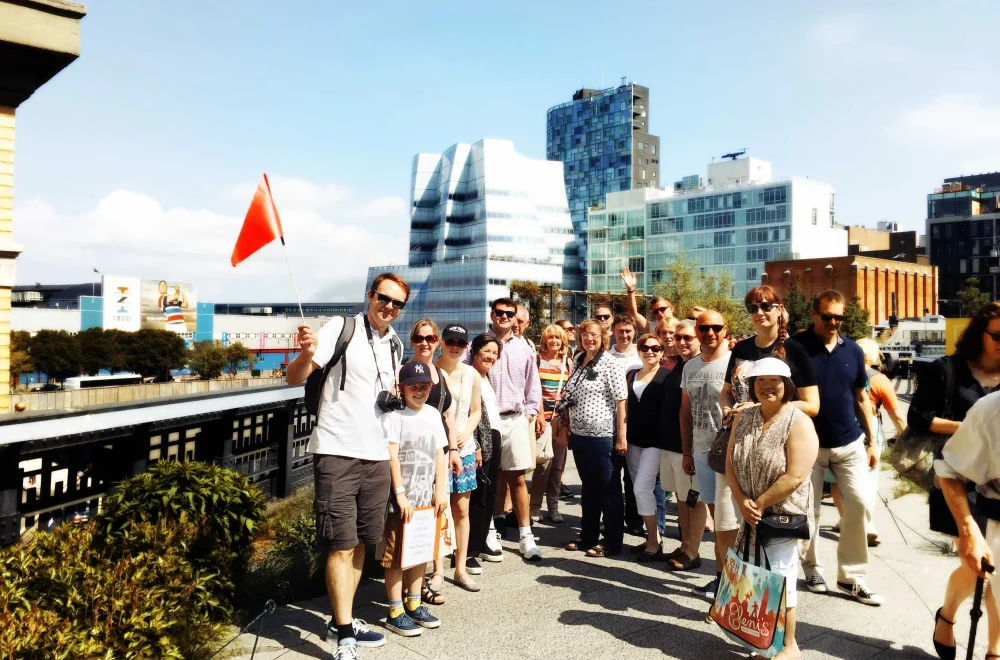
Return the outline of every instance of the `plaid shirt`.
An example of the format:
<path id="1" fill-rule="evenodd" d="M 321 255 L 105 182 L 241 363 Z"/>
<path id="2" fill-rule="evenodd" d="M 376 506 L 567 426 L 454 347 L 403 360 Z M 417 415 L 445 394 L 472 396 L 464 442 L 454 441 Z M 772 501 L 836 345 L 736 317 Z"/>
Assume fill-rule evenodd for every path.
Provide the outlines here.
<path id="1" fill-rule="evenodd" d="M 488 373 L 488 378 L 496 393 L 498 407 L 501 413 L 515 411 L 530 416 L 537 416 L 541 400 L 541 384 L 537 369 L 536 355 L 526 340 L 510 334 L 506 340 L 501 341 L 502 347 L 499 358 Z M 491 328 L 489 332 L 496 336 Z"/>

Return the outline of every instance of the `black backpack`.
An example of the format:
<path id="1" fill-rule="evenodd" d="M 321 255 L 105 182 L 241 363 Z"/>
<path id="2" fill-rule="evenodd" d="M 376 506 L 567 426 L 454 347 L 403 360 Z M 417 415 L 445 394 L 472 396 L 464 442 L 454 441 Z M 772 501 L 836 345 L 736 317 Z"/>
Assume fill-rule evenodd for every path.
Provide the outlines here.
<path id="1" fill-rule="evenodd" d="M 310 415 L 317 416 L 321 400 L 322 392 L 330 371 L 338 362 L 344 361 L 340 384 L 341 392 L 345 386 L 347 369 L 346 356 L 346 350 L 352 339 L 356 328 L 356 317 L 349 316 L 344 318 L 344 325 L 336 342 L 334 354 L 322 369 L 314 369 L 307 379 L 305 385 L 305 398 L 307 410 Z"/>

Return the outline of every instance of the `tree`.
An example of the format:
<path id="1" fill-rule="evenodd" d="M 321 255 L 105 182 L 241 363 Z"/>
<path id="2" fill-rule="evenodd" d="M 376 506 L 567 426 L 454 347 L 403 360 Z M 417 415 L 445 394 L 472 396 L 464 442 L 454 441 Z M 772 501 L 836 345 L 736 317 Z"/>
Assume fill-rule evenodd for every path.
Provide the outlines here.
<path id="1" fill-rule="evenodd" d="M 788 334 L 792 335 L 800 331 L 808 328 L 812 325 L 811 304 L 804 294 L 802 285 L 801 278 L 796 278 L 790 286 L 788 294 L 783 297 L 784 306 L 789 315 L 788 325 L 787 323 Z"/>
<path id="2" fill-rule="evenodd" d="M 226 351 L 219 342 L 210 340 L 194 342 L 189 352 L 188 365 L 204 380 L 209 380 L 221 377 L 226 363 Z"/>
<path id="3" fill-rule="evenodd" d="M 855 340 L 863 338 L 871 338 L 873 329 L 869 321 L 869 313 L 863 307 L 859 297 L 854 296 L 846 303 L 844 311 L 844 320 L 840 329 L 841 334 Z"/>
<path id="4" fill-rule="evenodd" d="M 26 331 L 14 331 L 11 333 L 10 356 L 10 384 L 12 389 L 16 388 L 22 375 L 31 373 L 35 371 L 35 366 L 30 354 L 30 334 Z"/>
<path id="5" fill-rule="evenodd" d="M 176 333 L 164 330 L 142 329 L 133 334 L 126 360 L 127 369 L 147 377 L 154 377 L 159 381 L 171 381 L 170 370 L 184 367 L 188 355 L 184 340 Z"/>
<path id="6" fill-rule="evenodd" d="M 98 327 L 94 327 L 77 333 L 77 340 L 79 344 L 82 370 L 92 376 L 97 375 L 102 368 L 109 368 L 111 361 L 111 353 L 112 347 L 104 330 Z"/>
<path id="7" fill-rule="evenodd" d="M 31 359 L 34 363 L 37 370 L 46 374 L 49 379 L 63 380 L 68 377 L 79 374 L 81 369 L 81 361 L 79 347 L 76 337 L 63 330 L 40 330 L 31 339 L 29 345 Z"/>
<path id="8" fill-rule="evenodd" d="M 960 302 L 962 306 L 962 314 L 966 317 L 972 317 L 978 310 L 991 301 L 991 297 L 989 293 L 980 291 L 978 278 L 972 277 L 967 279 L 965 287 L 956 293 L 956 297 Z"/>
<path id="9" fill-rule="evenodd" d="M 725 320 L 730 336 L 741 337 L 750 335 L 753 331 L 749 316 L 743 306 L 734 296 L 732 277 L 728 271 L 723 271 L 717 276 L 703 271 L 692 262 L 677 258 L 666 267 L 666 282 L 657 285 L 653 292 L 668 298 L 674 306 L 675 316 L 685 319 L 693 307 L 699 306 L 718 311 Z"/>
<path id="10" fill-rule="evenodd" d="M 124 372 L 128 370 L 128 356 L 132 348 L 134 341 L 134 333 L 123 331 L 116 329 L 109 329 L 104 331 L 104 337 L 107 347 L 108 352 L 107 357 L 107 362 L 104 366 L 113 373 Z"/>
<path id="11" fill-rule="evenodd" d="M 241 343 L 231 343 L 225 350 L 225 359 L 228 371 L 232 379 L 235 378 L 238 372 L 247 364 L 246 368 L 252 370 L 254 357 L 250 351 Z"/>
<path id="12" fill-rule="evenodd" d="M 512 281 L 509 285 L 511 296 L 517 303 L 526 307 L 529 312 L 530 325 L 526 334 L 528 338 L 537 344 L 539 342 L 542 329 L 552 321 L 549 314 L 550 308 L 550 302 L 556 302 L 550 297 L 555 297 L 558 293 L 558 289 L 554 290 L 547 285 L 543 286 L 531 281 Z"/>

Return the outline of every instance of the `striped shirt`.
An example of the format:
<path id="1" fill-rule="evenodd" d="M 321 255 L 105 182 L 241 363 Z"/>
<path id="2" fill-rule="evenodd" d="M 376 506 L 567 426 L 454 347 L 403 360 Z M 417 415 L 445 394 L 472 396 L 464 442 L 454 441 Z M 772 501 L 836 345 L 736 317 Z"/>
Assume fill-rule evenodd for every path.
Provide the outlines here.
<path id="1" fill-rule="evenodd" d="M 538 364 L 538 371 L 541 383 L 541 393 L 544 409 L 545 419 L 550 420 L 552 416 L 554 407 L 559 400 L 568 379 L 570 368 L 570 360 L 564 357 L 558 367 L 545 360 L 540 360 Z"/>
<path id="2" fill-rule="evenodd" d="M 501 341 L 502 347 L 499 358 L 488 373 L 488 378 L 496 393 L 498 407 L 501 413 L 519 412 L 531 417 L 537 416 L 541 400 L 541 386 L 538 373 L 535 354 L 525 340 L 509 334 L 507 338 Z M 489 333 L 496 335 L 490 328 Z"/>

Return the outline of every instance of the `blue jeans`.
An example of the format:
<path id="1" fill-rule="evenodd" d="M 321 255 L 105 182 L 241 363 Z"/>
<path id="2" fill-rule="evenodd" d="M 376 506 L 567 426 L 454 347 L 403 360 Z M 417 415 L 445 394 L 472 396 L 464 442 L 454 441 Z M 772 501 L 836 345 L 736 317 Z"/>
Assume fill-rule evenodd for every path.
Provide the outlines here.
<path id="1" fill-rule="evenodd" d="M 582 507 L 581 532 L 582 546 L 586 548 L 599 544 L 600 528 L 602 513 L 604 521 L 604 546 L 607 552 L 619 552 L 622 547 L 624 532 L 624 506 L 622 497 L 621 480 L 617 478 L 613 438 L 571 435 L 570 445 L 582 484 L 581 503 Z"/>
<path id="2" fill-rule="evenodd" d="M 656 512 L 658 528 L 660 534 L 663 535 L 666 527 L 666 510 L 665 506 L 666 502 L 666 495 L 661 486 L 659 478 L 658 476 L 653 490 L 656 503 Z"/>

